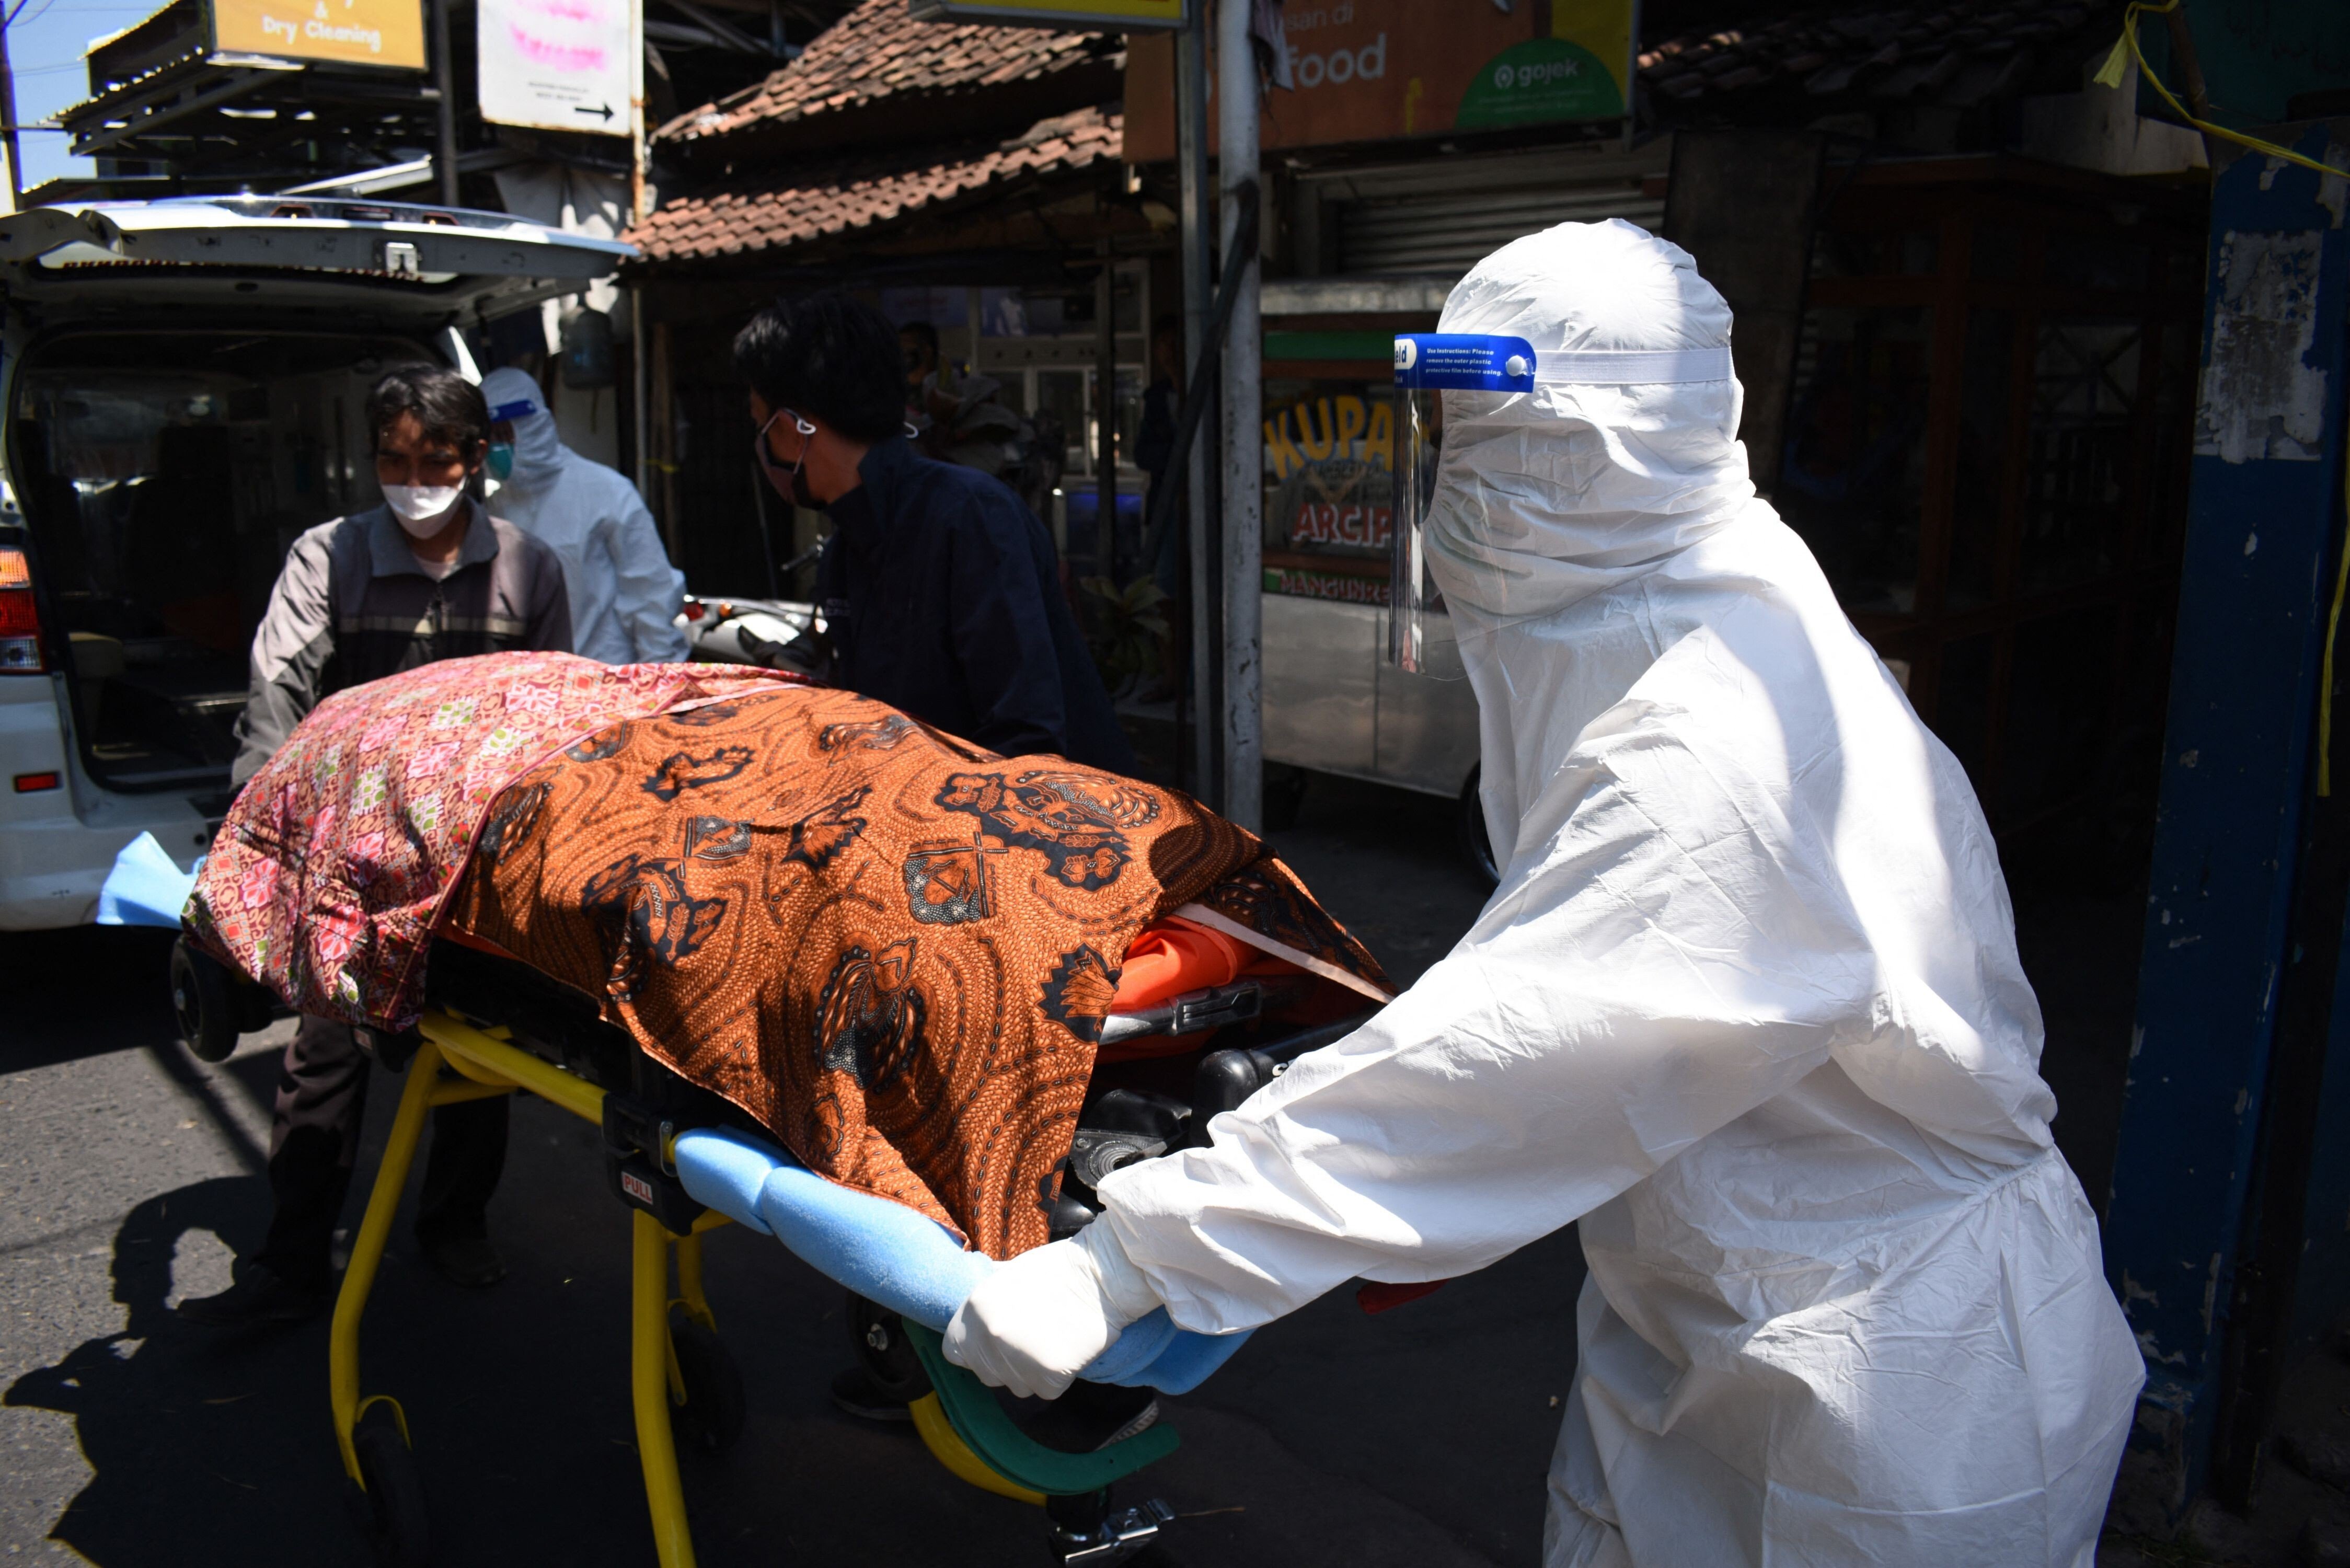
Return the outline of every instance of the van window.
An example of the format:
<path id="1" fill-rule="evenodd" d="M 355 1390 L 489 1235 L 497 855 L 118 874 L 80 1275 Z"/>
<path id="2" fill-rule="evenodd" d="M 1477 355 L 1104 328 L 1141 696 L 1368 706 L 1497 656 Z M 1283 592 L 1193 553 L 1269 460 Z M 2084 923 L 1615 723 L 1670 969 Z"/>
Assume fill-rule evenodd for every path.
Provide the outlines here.
<path id="1" fill-rule="evenodd" d="M 36 347 L 16 382 L 7 457 L 19 504 L 30 526 L 36 585 L 51 626 L 71 641 L 68 679 L 86 767 L 98 781 L 116 789 L 224 788 L 248 680 L 248 649 L 282 563 L 296 536 L 316 524 L 378 504 L 362 407 L 368 390 L 389 365 L 432 359 L 416 343 L 381 337 L 245 333 L 80 334 Z"/>

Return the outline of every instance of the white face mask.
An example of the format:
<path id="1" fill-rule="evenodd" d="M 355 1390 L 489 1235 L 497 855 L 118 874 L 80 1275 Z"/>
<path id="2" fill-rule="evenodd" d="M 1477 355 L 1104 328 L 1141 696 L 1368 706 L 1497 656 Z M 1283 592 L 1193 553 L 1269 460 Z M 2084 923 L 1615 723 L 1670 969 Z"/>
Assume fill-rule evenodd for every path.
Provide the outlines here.
<path id="1" fill-rule="evenodd" d="M 445 524 L 446 515 L 463 493 L 463 486 L 419 486 L 384 485 L 380 487 L 385 501 L 409 535 L 421 539 L 432 537 Z"/>

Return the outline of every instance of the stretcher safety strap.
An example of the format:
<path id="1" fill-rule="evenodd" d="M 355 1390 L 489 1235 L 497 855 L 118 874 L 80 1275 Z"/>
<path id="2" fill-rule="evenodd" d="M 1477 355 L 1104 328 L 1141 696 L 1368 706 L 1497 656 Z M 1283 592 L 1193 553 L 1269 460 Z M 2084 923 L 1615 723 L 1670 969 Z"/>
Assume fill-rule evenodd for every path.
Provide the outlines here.
<path id="1" fill-rule="evenodd" d="M 1392 1000 L 1392 993 L 1343 969 L 1269 937 L 1200 903 L 1187 903 L 1170 912 L 1176 917 L 1209 928 L 1239 941 L 1298 966 L 1302 970 L 1335 982 L 1383 1004 Z"/>

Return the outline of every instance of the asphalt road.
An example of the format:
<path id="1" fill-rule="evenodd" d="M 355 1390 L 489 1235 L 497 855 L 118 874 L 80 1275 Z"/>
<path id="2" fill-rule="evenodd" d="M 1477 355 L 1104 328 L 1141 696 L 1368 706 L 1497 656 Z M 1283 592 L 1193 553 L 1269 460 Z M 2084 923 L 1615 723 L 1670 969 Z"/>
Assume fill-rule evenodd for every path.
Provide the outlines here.
<path id="1" fill-rule="evenodd" d="M 168 1303 L 226 1285 L 232 1252 L 255 1244 L 267 1210 L 262 1170 L 283 1023 L 216 1068 L 197 1064 L 173 1044 L 162 982 L 165 944 L 151 933 L 83 929 L 0 940 L 0 1554 L 133 1568 L 364 1563 L 326 1415 L 326 1325 L 225 1337 L 181 1325 Z M 1179 1512 L 1168 1555 L 1179 1564 L 1531 1564 L 1539 1561 L 1543 1476 L 1573 1365 L 1571 1304 L 1582 1271 L 1571 1232 L 1559 1234 L 1420 1302 L 1370 1318 L 1343 1291 L 1259 1334 L 1215 1380 L 1170 1407 L 1185 1446 L 1146 1479 Z M 448 1287 L 419 1264 L 400 1222 L 367 1320 L 364 1386 L 399 1396 L 411 1425 L 443 1564 L 647 1564 L 652 1560 L 626 1392 L 628 1214 L 605 1190 L 595 1129 L 525 1099 L 492 1223 L 512 1276 L 486 1293 Z M 932 1462 L 907 1428 L 868 1426 L 833 1411 L 825 1386 L 847 1358 L 838 1292 L 764 1238 L 723 1230 L 709 1240 L 710 1293 L 750 1394 L 747 1435 L 725 1459 L 685 1459 L 685 1483 L 702 1563 L 1045 1563 L 1036 1511 L 963 1487 Z M 1441 954 L 1482 903 L 1482 890 L 1456 856 L 1451 804 L 1320 778 L 1275 846 L 1403 980 Z M 362 1168 L 370 1168 L 397 1095 L 379 1081 Z"/>

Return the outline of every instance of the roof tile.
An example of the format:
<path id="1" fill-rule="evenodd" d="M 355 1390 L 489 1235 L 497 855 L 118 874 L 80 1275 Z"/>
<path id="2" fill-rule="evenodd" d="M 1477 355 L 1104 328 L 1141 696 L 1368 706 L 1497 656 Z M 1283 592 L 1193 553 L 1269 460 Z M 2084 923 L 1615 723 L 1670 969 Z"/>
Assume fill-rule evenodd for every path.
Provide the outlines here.
<path id="1" fill-rule="evenodd" d="M 923 162 L 916 156 L 807 172 L 795 179 L 768 170 L 732 185 L 667 201 L 627 236 L 651 263 L 749 254 L 858 230 L 1020 178 L 1068 171 L 1118 160 L 1122 147 L 1122 119 L 1117 113 L 1090 109 L 1041 121 L 1019 138 L 946 161 Z"/>
<path id="2" fill-rule="evenodd" d="M 1731 29 L 1702 28 L 1651 43 L 1638 58 L 1640 78 L 1665 99 L 1716 110 L 1742 91 L 1778 91 L 1782 84 L 1800 80 L 1804 93 L 1820 99 L 1860 91 L 1879 99 L 1929 94 L 1960 108 L 2022 89 L 2042 47 L 2082 29 L 2110 25 L 2118 8 L 2117 0 L 2096 0 L 2038 9 L 2016 6 L 2013 0 L 1829 0 Z"/>
<path id="3" fill-rule="evenodd" d="M 787 121 L 860 105 L 899 92 L 972 89 L 1045 75 L 1097 61 L 1107 43 L 1103 35 L 1056 31 L 1048 28 L 935 23 L 913 19 L 905 0 L 866 0 L 809 44 L 804 53 L 757 87 L 682 113 L 655 131 L 655 140 L 677 147 L 695 145 L 763 122 Z"/>

